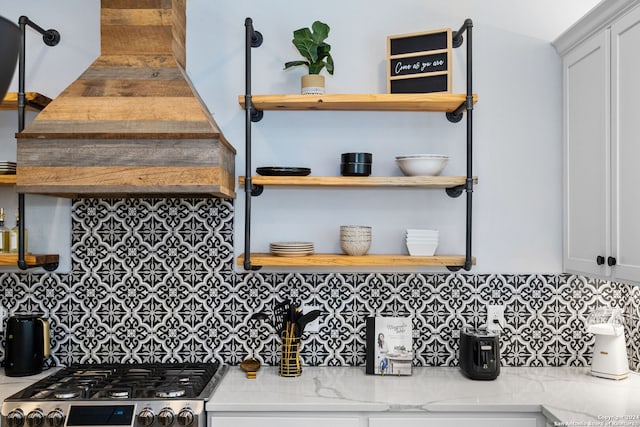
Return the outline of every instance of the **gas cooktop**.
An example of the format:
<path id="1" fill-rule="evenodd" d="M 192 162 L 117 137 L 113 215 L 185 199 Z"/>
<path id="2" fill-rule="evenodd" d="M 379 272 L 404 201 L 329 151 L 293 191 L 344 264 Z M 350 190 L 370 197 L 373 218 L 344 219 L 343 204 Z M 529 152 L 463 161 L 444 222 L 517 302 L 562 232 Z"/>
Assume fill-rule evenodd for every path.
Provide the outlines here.
<path id="1" fill-rule="evenodd" d="M 145 364 L 83 364 L 66 367 L 5 399 L 2 408 L 2 422 L 11 427 L 51 427 L 76 426 L 131 426 L 138 425 L 146 427 L 154 425 L 171 426 L 174 422 L 181 427 L 204 425 L 204 403 L 213 392 L 226 369 L 217 362 L 209 363 Z"/>

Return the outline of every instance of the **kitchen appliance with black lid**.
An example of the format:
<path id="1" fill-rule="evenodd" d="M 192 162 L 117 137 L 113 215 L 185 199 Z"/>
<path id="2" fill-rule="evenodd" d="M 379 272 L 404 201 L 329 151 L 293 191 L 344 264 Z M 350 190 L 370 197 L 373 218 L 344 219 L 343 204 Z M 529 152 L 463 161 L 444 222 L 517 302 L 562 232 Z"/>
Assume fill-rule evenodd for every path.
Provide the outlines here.
<path id="1" fill-rule="evenodd" d="M 460 332 L 459 362 L 462 372 L 471 379 L 476 380 L 492 380 L 498 378 L 500 371 L 500 347 L 499 334 L 490 331 L 484 328 L 477 329 L 469 327 L 465 327 Z"/>
<path id="2" fill-rule="evenodd" d="M 49 322 L 37 314 L 17 314 L 8 318 L 6 330 L 4 370 L 6 375 L 10 377 L 17 377 L 33 375 L 40 373 L 43 369 L 44 362 L 50 355 L 50 331 Z"/>
<path id="3" fill-rule="evenodd" d="M 159 426 L 202 427 L 206 425 L 205 404 L 226 371 L 226 367 L 217 362 L 207 363 L 107 364 L 81 364 L 62 369 L 7 398 L 2 405 L 2 424 L 11 427 L 117 426 Z"/>

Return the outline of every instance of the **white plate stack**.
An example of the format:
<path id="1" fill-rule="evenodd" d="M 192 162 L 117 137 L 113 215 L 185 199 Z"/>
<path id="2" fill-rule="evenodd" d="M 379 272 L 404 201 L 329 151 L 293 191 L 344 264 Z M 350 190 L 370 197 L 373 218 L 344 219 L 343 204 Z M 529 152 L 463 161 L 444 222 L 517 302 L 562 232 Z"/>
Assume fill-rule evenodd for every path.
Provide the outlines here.
<path id="1" fill-rule="evenodd" d="M 0 162 L 0 174 L 15 174 L 16 172 L 16 162 L 5 161 L 1 161 L 3 162 Z"/>
<path id="2" fill-rule="evenodd" d="M 434 256 L 439 240 L 439 234 L 438 230 L 418 229 L 406 229 L 406 243 L 410 256 Z"/>
<path id="3" fill-rule="evenodd" d="M 273 255 L 287 257 L 298 257 L 310 255 L 314 253 L 314 244 L 311 242 L 275 242 L 270 244 L 270 250 Z"/>

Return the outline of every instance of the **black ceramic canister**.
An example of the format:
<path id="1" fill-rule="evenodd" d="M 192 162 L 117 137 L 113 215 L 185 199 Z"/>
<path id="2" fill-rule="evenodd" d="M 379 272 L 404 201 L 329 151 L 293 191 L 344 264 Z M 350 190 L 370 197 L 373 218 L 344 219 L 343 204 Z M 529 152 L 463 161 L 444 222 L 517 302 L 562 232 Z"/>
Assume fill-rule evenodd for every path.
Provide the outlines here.
<path id="1" fill-rule="evenodd" d="M 350 153 L 343 153 L 341 156 L 341 164 L 340 171 L 342 176 L 368 176 L 371 174 L 372 162 L 372 153 L 354 152 Z"/>

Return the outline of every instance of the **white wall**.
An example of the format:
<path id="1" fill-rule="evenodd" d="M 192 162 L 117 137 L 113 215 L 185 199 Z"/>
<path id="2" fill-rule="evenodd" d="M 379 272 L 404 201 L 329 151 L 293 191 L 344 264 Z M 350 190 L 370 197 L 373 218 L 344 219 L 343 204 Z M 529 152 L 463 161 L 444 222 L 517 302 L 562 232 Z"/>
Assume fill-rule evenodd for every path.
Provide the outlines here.
<path id="1" fill-rule="evenodd" d="M 474 91 L 480 95 L 474 114 L 474 171 L 480 181 L 474 192 L 473 251 L 479 262 L 473 272 L 536 272 L 553 273 L 561 271 L 561 156 L 560 62 L 549 42 L 595 4 L 595 0 L 536 1 L 474 0 L 397 0 L 393 2 L 326 0 L 315 9 L 307 3 L 288 0 L 219 2 L 204 0 L 188 0 L 188 73 L 227 137 L 238 151 L 236 166 L 238 174 L 244 174 L 244 114 L 236 100 L 244 91 L 244 19 L 249 15 L 266 38 L 262 47 L 253 50 L 253 93 L 296 93 L 303 68 L 282 71 L 283 62 L 298 58 L 290 40 L 292 31 L 319 19 L 331 25 L 330 41 L 337 73 L 326 78 L 328 93 L 379 93 L 385 91 L 386 35 L 450 27 L 456 31 L 467 17 L 474 20 Z M 400 190 L 266 190 L 264 195 L 253 200 L 253 251 L 267 250 L 269 242 L 279 240 L 312 240 L 318 251 L 339 251 L 337 232 L 339 224 L 371 224 L 375 231 L 371 252 L 403 252 L 402 234 L 407 226 L 441 229 L 441 253 L 460 253 L 464 247 L 464 198 L 450 199 L 440 191 Z M 309 166 L 316 175 L 337 175 L 342 151 L 371 151 L 374 156 L 374 175 L 400 174 L 392 161 L 396 154 L 432 152 L 452 155 L 446 174 L 464 174 L 464 123 L 450 124 L 442 114 L 362 112 L 267 112 L 263 121 L 253 126 L 254 167 L 264 165 Z M 57 28 L 63 36 L 59 46 L 47 49 L 32 31 L 28 45 L 27 86 L 55 98 L 99 53 L 99 0 L 68 0 L 54 3 L 42 0 L 0 3 L 0 15 L 15 20 L 23 13 L 45 28 Z M 70 240 L 68 201 L 36 199 L 38 204 L 54 204 L 58 235 L 30 243 Z M 240 187 L 236 207 L 236 254 L 243 252 L 244 196 Z M 454 52 L 454 92 L 464 92 L 464 46 Z M 14 145 L 11 113 L 0 113 L 0 139 Z M 46 229 L 47 221 L 29 212 L 29 229 Z M 14 151 L 15 147 L 0 153 L 8 158 Z M 13 198 L 0 193 L 0 203 Z"/>

